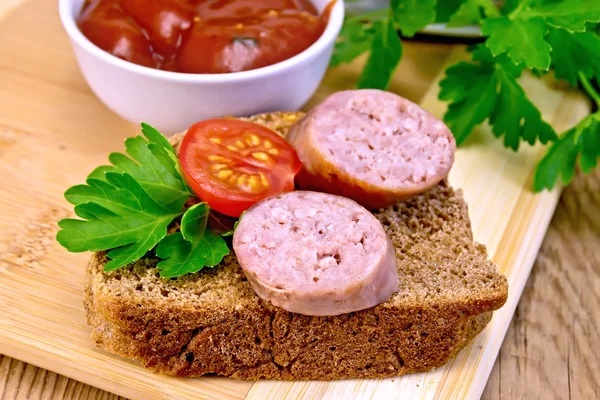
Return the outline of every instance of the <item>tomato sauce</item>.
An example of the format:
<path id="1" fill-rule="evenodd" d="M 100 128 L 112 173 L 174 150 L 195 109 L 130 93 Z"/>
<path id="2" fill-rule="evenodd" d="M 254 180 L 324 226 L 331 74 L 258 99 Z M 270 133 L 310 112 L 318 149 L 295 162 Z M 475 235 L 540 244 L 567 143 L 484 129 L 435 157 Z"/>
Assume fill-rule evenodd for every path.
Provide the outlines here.
<path id="1" fill-rule="evenodd" d="M 295 56 L 313 44 L 322 34 L 327 23 L 330 7 L 320 16 L 309 0 L 86 0 L 77 22 L 82 33 L 97 46 L 115 56 L 139 65 L 169 71 L 189 73 L 226 73 L 250 70 L 274 64 Z"/>

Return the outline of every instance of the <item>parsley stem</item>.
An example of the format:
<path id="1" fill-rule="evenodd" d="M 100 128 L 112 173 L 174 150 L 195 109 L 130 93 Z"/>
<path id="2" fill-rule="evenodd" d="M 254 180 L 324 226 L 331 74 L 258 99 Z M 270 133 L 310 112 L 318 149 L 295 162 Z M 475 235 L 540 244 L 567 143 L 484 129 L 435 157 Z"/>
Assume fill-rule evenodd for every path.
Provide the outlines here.
<path id="1" fill-rule="evenodd" d="M 523 9 L 524 8 L 528 6 L 531 1 L 532 0 L 522 0 L 516 8 L 509 14 L 509 18 L 512 19 L 514 19 Z"/>
<path id="2" fill-rule="evenodd" d="M 596 104 L 599 109 L 600 107 L 600 95 L 595 89 L 587 78 L 583 72 L 579 71 L 579 80 L 582 86 L 587 94 Z"/>

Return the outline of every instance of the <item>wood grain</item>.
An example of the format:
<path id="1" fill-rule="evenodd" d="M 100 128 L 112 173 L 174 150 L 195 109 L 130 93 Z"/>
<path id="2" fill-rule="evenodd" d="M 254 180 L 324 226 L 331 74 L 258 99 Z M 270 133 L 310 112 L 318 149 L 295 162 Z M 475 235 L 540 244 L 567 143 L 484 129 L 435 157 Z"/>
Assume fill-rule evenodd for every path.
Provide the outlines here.
<path id="1" fill-rule="evenodd" d="M 0 172 L 3 178 L 0 229 L 0 275 L 11 279 L 0 282 L 0 326 L 14 333 L 10 336 L 0 336 L 0 349 L 29 361 L 136 398 L 242 398 L 252 383 L 210 378 L 195 380 L 175 380 L 150 374 L 134 364 L 109 355 L 91 346 L 81 308 L 82 266 L 86 256 L 66 254 L 51 241 L 54 221 L 67 213 L 61 194 L 65 187 L 80 181 L 89 168 L 103 160 L 107 151 L 120 149 L 120 139 L 135 132 L 136 128 L 108 112 L 90 92 L 79 73 L 56 16 L 54 2 L 34 0 L 19 9 L 0 26 L 0 89 Z M 570 252 L 581 250 L 587 265 L 563 271 L 574 257 L 568 252 L 546 266 L 551 279 L 546 279 L 540 296 L 528 299 L 531 308 L 520 307 L 514 321 L 530 321 L 510 328 L 507 344 L 514 334 L 508 353 L 503 350 L 485 395 L 489 398 L 518 398 L 531 396 L 565 398 L 565 387 L 574 398 L 593 398 L 598 396 L 598 382 L 592 368 L 597 367 L 598 317 L 593 305 L 598 303 L 598 258 L 581 243 L 564 248 Z M 517 155 L 504 151 L 483 126 L 461 153 L 451 179 L 465 189 L 477 238 L 486 244 L 503 271 L 514 278 L 526 276 L 557 198 L 557 192 L 534 197 L 527 189 L 530 168 L 539 149 L 529 148 Z M 405 378 L 334 385 L 293 386 L 294 397 L 284 384 L 279 387 L 287 398 L 305 397 L 307 391 L 336 398 L 414 394 L 429 398 L 478 397 L 495 357 L 525 278 L 511 282 L 511 302 L 493 320 L 500 328 L 491 327 L 446 368 L 434 373 Z M 0 360 L 0 398 L 54 398 L 77 399 L 118 398 L 107 393 L 4 356 Z M 433 112 L 441 116 L 443 105 L 435 99 L 440 69 L 452 50 L 452 46 L 406 44 L 403 64 L 394 78 L 391 89 L 417 102 L 421 101 Z M 546 118 L 563 127 L 573 123 L 588 107 L 574 95 L 526 78 L 528 91 L 535 93 Z M 331 72 L 310 104 L 317 102 L 332 91 L 348 88 L 354 83 L 362 59 Z M 26 179 L 41 182 L 34 195 L 21 186 L 24 170 Z M 574 240 L 563 227 L 559 227 L 557 241 Z M 582 229 L 574 214 L 566 216 L 571 228 Z M 59 339 L 35 334 L 42 328 L 59 335 Z M 67 364 L 73 345 L 79 350 L 78 358 Z M 597 204 L 597 196 L 582 203 L 572 200 L 576 206 Z M 559 333 L 547 333 L 554 325 L 551 318 L 558 318 Z M 597 223 L 591 231 L 586 237 L 597 241 Z M 17 310 L 28 317 L 26 322 L 12 315 Z M 522 384 L 517 391 L 507 390 L 515 381 Z M 567 332 L 578 340 L 573 344 L 563 333 Z M 270 383 L 264 381 L 255 388 L 269 388 Z M 567 368 L 553 368 L 566 360 Z M 532 218 L 539 228 L 530 229 Z M 452 57 L 460 57 L 460 52 L 452 52 Z M 490 367 L 472 368 L 482 363 Z M 527 260 L 518 271 L 521 260 Z"/>
<path id="2" fill-rule="evenodd" d="M 0 355 L 0 400 L 20 400 L 29 399 L 50 400 L 59 399 L 82 400 L 125 400 L 123 398 L 97 388 L 92 387 L 57 374 L 5 356 Z"/>
<path id="3" fill-rule="evenodd" d="M 544 399 L 600 399 L 600 375 L 598 371 L 600 364 L 600 271 L 600 169 L 586 177 L 579 175 L 570 186 L 565 189 L 519 305 L 493 370 L 483 398 L 492 400 L 537 398 Z"/>

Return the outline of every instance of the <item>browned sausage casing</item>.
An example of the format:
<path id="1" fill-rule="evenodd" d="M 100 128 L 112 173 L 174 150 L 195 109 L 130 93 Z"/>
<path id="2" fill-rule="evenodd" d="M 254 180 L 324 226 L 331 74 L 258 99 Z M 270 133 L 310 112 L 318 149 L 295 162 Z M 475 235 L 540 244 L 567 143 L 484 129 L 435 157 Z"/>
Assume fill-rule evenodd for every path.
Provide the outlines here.
<path id="1" fill-rule="evenodd" d="M 445 124 L 417 105 L 392 93 L 376 90 L 341 91 L 330 96 L 312 110 L 292 128 L 287 138 L 296 149 L 304 167 L 295 182 L 301 189 L 322 191 L 352 198 L 369 209 L 385 207 L 407 199 L 434 186 L 447 175 L 453 163 L 456 146 L 454 138 Z"/>
<path id="2" fill-rule="evenodd" d="M 291 312 L 319 316 L 336 315 L 369 308 L 387 300 L 397 288 L 398 280 L 395 248 L 378 220 L 366 209 L 348 198 L 318 192 L 296 191 L 274 196 L 257 203 L 242 216 L 233 238 L 233 246 L 236 256 L 254 291 L 262 298 Z"/>

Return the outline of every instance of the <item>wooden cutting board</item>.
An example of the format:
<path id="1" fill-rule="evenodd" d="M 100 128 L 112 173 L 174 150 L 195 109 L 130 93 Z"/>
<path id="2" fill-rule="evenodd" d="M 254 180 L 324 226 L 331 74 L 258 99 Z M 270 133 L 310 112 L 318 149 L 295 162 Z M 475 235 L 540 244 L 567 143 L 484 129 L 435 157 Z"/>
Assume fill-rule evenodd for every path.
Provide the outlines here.
<path id="1" fill-rule="evenodd" d="M 111 355 L 95 347 L 90 338 L 82 303 L 86 254 L 69 254 L 55 243 L 56 221 L 72 213 L 62 194 L 67 187 L 81 182 L 93 167 L 105 161 L 108 152 L 122 150 L 122 139 L 138 133 L 138 129 L 110 112 L 91 93 L 78 70 L 67 39 L 59 23 L 55 2 L 31 0 L 0 22 L 0 253 L 0 352 L 106 390 L 135 399 L 345 399 L 349 398 L 372 399 L 418 398 L 431 399 L 479 398 L 483 390 L 558 199 L 559 190 L 535 195 L 530 191 L 533 166 L 542 148 L 525 146 L 518 154 L 507 150 L 489 132 L 488 127 L 480 127 L 458 153 L 449 181 L 456 187 L 462 188 L 468 202 L 475 238 L 486 245 L 490 255 L 509 280 L 509 300 L 484 331 L 455 358 L 444 367 L 432 372 L 388 379 L 323 382 L 248 382 L 216 377 L 179 379 L 156 375 L 134 363 Z M 404 60 L 389 89 L 417 102 L 437 116 L 443 116 L 445 104 L 437 100 L 438 85 L 446 65 L 465 57 L 463 47 L 417 44 L 405 44 Z M 562 90 L 555 84 L 524 76 L 522 83 L 547 120 L 559 131 L 571 126 L 589 111 L 589 105 L 577 92 Z M 307 108 L 334 91 L 350 88 L 356 80 L 364 58 L 331 71 Z"/>

